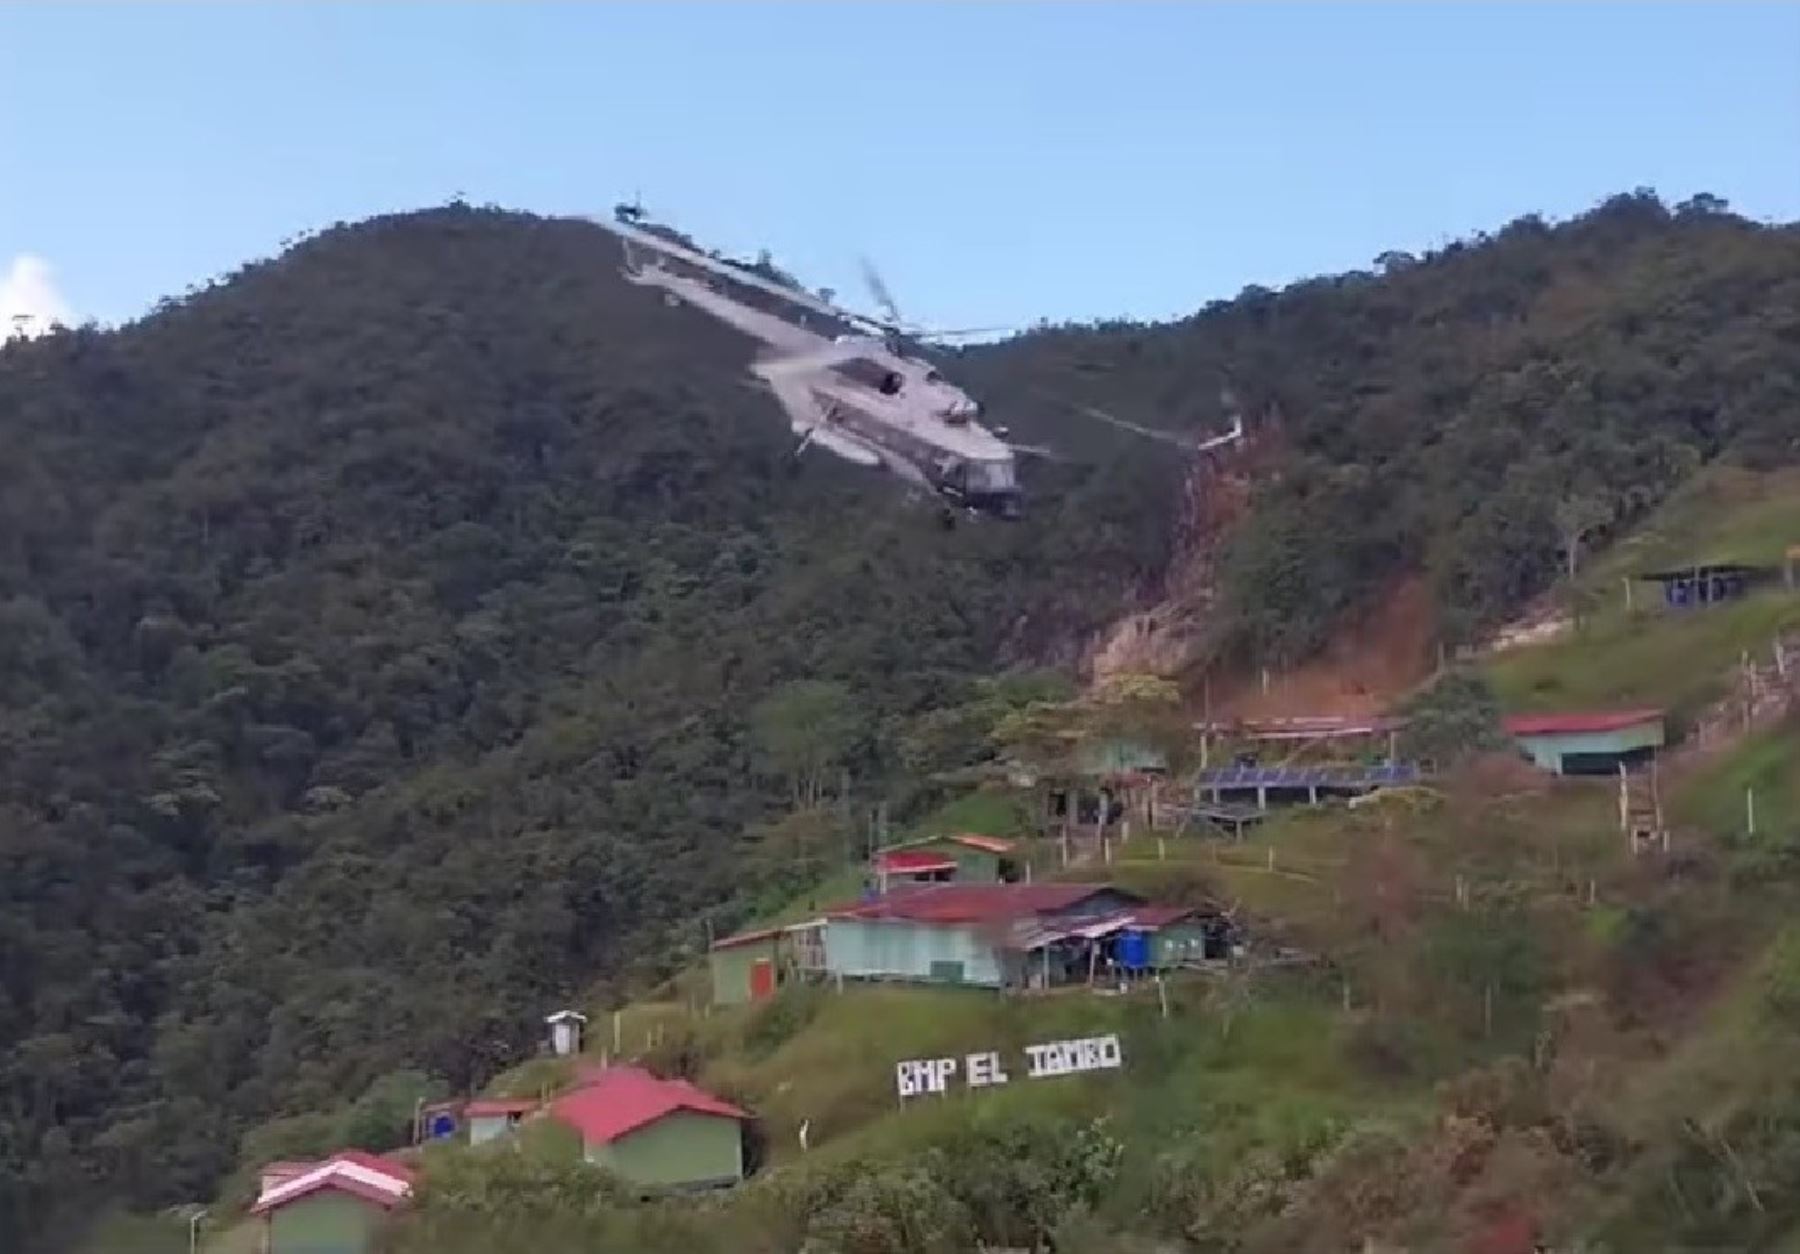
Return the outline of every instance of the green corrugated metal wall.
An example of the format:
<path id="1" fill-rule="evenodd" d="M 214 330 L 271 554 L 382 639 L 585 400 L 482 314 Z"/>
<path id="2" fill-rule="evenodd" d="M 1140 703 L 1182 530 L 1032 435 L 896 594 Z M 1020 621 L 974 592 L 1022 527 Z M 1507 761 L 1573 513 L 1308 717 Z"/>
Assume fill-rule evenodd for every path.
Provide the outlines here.
<path id="1" fill-rule="evenodd" d="M 1162 928 L 1152 934 L 1151 957 L 1156 966 L 1165 968 L 1174 967 L 1186 961 L 1199 961 L 1205 957 L 1205 941 L 1204 930 L 1198 922 L 1173 924 Z"/>
<path id="2" fill-rule="evenodd" d="M 1541 769 L 1561 773 L 1565 757 L 1573 755 L 1618 755 L 1662 746 L 1664 742 L 1664 727 L 1659 723 L 1645 724 L 1603 733 L 1562 733 L 1521 735 L 1514 738 L 1522 749 Z"/>
<path id="3" fill-rule="evenodd" d="M 273 1211 L 270 1218 L 271 1254 L 367 1254 L 373 1247 L 374 1230 L 387 1214 L 380 1207 L 344 1193 L 326 1190 L 291 1202 Z"/>
<path id="4" fill-rule="evenodd" d="M 737 1005 L 751 1000 L 751 970 L 758 959 L 778 960 L 779 938 L 772 937 L 710 951 L 709 958 L 715 1005 Z"/>
<path id="5" fill-rule="evenodd" d="M 741 1127 L 736 1119 L 690 1111 L 677 1111 L 608 1144 L 589 1147 L 588 1160 L 646 1188 L 659 1189 L 711 1186 L 734 1183 L 743 1177 Z"/>
<path id="6" fill-rule="evenodd" d="M 992 945 L 973 928 L 918 924 L 903 920 L 875 921 L 852 919 L 830 919 L 826 925 L 825 946 L 828 971 L 851 978 L 874 977 L 927 981 L 946 979 L 951 969 L 944 964 L 960 964 L 960 983 L 998 988 L 1002 981 L 1001 971 Z"/>

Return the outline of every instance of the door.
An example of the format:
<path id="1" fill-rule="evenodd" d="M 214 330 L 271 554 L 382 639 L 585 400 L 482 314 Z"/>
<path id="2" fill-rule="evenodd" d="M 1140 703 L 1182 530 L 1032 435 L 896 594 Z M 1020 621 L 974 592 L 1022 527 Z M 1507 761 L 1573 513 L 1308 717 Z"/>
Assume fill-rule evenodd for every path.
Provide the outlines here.
<path id="1" fill-rule="evenodd" d="M 773 960 L 768 958 L 760 958 L 753 961 L 750 972 L 750 995 L 753 1000 L 771 997 L 776 989 L 776 980 Z"/>

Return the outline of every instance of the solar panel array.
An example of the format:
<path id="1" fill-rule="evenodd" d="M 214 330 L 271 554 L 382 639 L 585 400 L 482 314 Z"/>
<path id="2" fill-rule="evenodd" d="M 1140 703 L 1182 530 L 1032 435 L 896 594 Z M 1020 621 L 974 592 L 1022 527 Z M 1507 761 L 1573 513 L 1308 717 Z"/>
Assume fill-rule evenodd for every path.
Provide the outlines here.
<path id="1" fill-rule="evenodd" d="M 1374 766 L 1235 766 L 1202 771 L 1198 777 L 1197 786 L 1200 790 L 1251 788 L 1371 788 L 1417 784 L 1425 775 L 1418 765 L 1410 763 L 1392 763 Z"/>

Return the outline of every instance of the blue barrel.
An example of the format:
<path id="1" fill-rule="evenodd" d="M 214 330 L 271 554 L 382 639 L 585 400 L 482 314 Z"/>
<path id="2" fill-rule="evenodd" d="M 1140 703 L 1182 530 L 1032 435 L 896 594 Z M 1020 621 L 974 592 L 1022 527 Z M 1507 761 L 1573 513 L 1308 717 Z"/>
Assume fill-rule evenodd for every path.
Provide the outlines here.
<path id="1" fill-rule="evenodd" d="M 1150 967 L 1150 934 L 1144 931 L 1128 930 L 1120 934 L 1116 949 L 1117 960 L 1120 966 L 1127 970 L 1142 970 Z"/>

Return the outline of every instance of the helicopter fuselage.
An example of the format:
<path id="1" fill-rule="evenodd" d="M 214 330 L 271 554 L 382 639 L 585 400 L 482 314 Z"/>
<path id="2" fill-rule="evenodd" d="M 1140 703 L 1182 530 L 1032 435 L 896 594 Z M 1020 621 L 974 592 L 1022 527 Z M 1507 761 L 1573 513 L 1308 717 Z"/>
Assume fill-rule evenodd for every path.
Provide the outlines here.
<path id="1" fill-rule="evenodd" d="M 925 361 L 905 354 L 888 336 L 867 333 L 867 321 L 751 272 L 730 268 L 623 221 L 609 228 L 627 241 L 627 279 L 663 290 L 666 299 L 693 306 L 774 350 L 751 365 L 751 372 L 771 388 L 804 448 L 814 443 L 858 465 L 879 465 L 959 507 L 1004 519 L 1022 518 L 1023 505 L 1012 447 L 978 422 L 982 406 Z M 727 283 L 777 297 L 797 313 L 793 320 L 756 307 L 723 291 Z M 640 245 L 655 258 L 633 264 L 633 244 Z M 826 322 L 824 334 L 801 322 Z"/>

